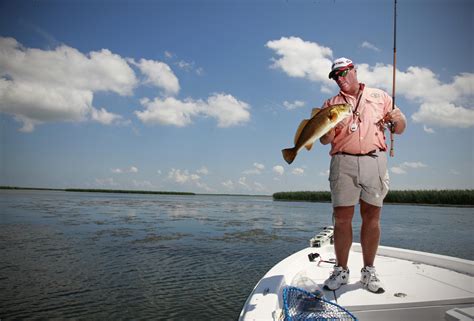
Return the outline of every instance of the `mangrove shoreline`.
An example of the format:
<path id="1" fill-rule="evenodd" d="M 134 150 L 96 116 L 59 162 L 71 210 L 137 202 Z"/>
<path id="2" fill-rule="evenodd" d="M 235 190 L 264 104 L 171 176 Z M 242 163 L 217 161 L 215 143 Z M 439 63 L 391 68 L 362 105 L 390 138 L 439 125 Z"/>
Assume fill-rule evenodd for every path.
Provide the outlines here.
<path id="1" fill-rule="evenodd" d="M 469 190 L 397 190 L 389 191 L 383 203 L 386 204 L 415 205 L 440 206 L 451 206 L 474 207 L 474 190 Z M 331 202 L 331 193 L 328 191 L 296 191 L 292 192 L 280 192 L 272 194 L 275 201 L 296 201 L 319 202 Z"/>
<path id="2" fill-rule="evenodd" d="M 167 191 L 126 190 L 106 189 L 92 189 L 70 188 L 63 189 L 53 188 L 22 187 L 12 186 L 0 186 L 0 190 L 36 190 L 51 191 L 74 192 L 101 193 L 143 194 L 154 195 L 184 195 L 191 196 L 195 195 L 218 196 L 239 196 L 272 197 L 274 201 L 291 201 L 316 202 L 331 203 L 331 195 L 329 191 L 301 191 L 279 192 L 272 195 L 222 194 L 204 194 L 189 192 Z M 384 201 L 384 204 L 411 205 L 439 206 L 458 207 L 474 207 L 474 190 L 464 189 L 466 190 L 393 190 L 389 192 Z"/>
<path id="3" fill-rule="evenodd" d="M 24 187 L 4 186 L 0 186 L 0 190 L 36 190 L 53 191 L 76 192 L 99 193 L 111 193 L 134 194 L 153 194 L 176 195 L 196 195 L 195 193 L 189 192 L 162 191 L 157 191 L 135 190 L 127 190 L 105 189 L 91 189 L 69 188 L 64 189 L 48 188 Z"/>

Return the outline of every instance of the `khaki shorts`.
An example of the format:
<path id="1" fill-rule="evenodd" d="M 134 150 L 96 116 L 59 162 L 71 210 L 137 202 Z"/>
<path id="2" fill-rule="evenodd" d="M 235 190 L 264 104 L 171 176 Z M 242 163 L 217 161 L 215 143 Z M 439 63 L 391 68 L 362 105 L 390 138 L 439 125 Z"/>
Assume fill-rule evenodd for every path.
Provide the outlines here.
<path id="1" fill-rule="evenodd" d="M 360 199 L 374 206 L 382 207 L 384 198 L 388 192 L 389 186 L 389 175 L 387 169 L 387 157 L 385 152 L 377 152 L 372 156 L 357 156 L 338 154 L 332 156 L 330 167 L 330 173 L 329 178 L 333 207 L 344 206 L 353 206 L 359 203 Z"/>

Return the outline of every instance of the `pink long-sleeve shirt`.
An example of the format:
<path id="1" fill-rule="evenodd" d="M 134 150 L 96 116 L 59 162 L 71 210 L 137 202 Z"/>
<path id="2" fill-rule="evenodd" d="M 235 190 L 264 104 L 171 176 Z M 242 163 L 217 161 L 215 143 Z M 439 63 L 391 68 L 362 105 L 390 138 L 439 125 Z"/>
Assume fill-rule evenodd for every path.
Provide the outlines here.
<path id="1" fill-rule="evenodd" d="M 335 128 L 335 136 L 331 144 L 330 156 L 340 152 L 344 152 L 352 154 L 365 154 L 377 149 L 383 150 L 387 149 L 384 130 L 378 123 L 392 108 L 392 98 L 385 92 L 379 89 L 366 87 L 361 83 L 362 94 L 359 105 L 357 109 L 359 116 L 352 114 L 341 121 Z M 323 104 L 322 108 L 326 108 L 332 105 L 338 104 L 349 103 L 355 111 L 358 98 L 341 92 L 339 94 L 329 99 Z M 349 130 L 352 123 L 356 123 L 358 128 L 354 131 Z"/>

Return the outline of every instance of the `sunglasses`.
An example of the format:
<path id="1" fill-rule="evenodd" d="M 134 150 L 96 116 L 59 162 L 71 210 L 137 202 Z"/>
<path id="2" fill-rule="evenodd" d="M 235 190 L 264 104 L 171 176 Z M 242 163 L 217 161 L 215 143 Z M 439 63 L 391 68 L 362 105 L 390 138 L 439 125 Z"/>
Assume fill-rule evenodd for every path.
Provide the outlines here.
<path id="1" fill-rule="evenodd" d="M 337 81 L 339 77 L 345 77 L 348 73 L 349 71 L 353 69 L 354 68 L 350 68 L 346 69 L 334 75 L 333 78 L 336 82 Z"/>

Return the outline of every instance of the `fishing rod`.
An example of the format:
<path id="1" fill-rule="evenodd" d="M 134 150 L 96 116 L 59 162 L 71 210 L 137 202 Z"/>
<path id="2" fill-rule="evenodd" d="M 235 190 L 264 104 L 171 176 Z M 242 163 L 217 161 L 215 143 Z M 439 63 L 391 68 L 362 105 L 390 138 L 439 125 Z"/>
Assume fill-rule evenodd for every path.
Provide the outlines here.
<path id="1" fill-rule="evenodd" d="M 396 108 L 395 105 L 395 99 L 396 77 L 396 31 L 397 9 L 397 0 L 394 0 L 394 31 L 393 42 L 394 40 L 393 47 L 393 67 L 392 88 L 392 111 Z M 392 122 L 389 127 L 390 133 L 390 157 L 394 157 L 394 123 Z"/>

